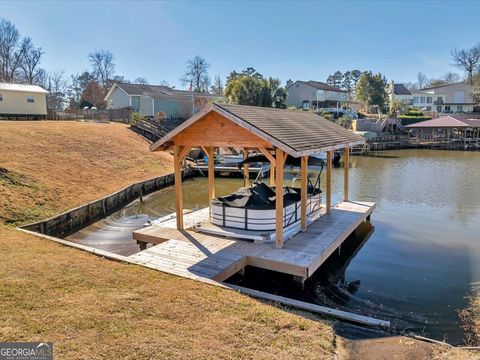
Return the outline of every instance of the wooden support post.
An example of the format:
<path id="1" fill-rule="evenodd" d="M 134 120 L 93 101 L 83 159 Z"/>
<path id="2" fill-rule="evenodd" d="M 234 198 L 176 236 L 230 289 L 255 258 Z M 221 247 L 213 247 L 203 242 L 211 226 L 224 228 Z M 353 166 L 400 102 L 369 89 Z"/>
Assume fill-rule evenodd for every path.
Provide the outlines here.
<path id="1" fill-rule="evenodd" d="M 283 188 L 284 164 L 284 158 L 283 151 L 277 148 L 276 151 L 276 248 L 283 248 L 283 216 L 284 208 L 283 204 L 284 192 Z"/>
<path id="2" fill-rule="evenodd" d="M 184 225 L 183 222 L 183 209 L 182 182 L 182 178 L 181 163 L 183 159 L 180 156 L 181 150 L 184 150 L 178 145 L 174 145 L 174 169 L 175 191 L 176 213 L 176 219 L 177 229 L 182 230 Z"/>
<path id="3" fill-rule="evenodd" d="M 248 187 L 249 185 L 249 167 L 248 163 L 244 163 L 243 175 L 244 177 L 244 187 Z M 248 157 L 248 149 L 243 149 L 243 157 L 245 161 Z"/>
<path id="4" fill-rule="evenodd" d="M 274 186 L 275 184 L 275 163 L 270 162 L 270 173 L 269 184 L 270 186 Z"/>
<path id="5" fill-rule="evenodd" d="M 306 232 L 307 228 L 307 194 L 308 190 L 307 186 L 308 174 L 308 156 L 302 156 L 301 159 L 301 230 Z"/>
<path id="6" fill-rule="evenodd" d="M 332 168 L 333 154 L 333 150 L 329 151 L 327 151 L 327 159 L 326 190 L 326 213 L 329 214 L 331 209 L 331 186 Z"/>
<path id="7" fill-rule="evenodd" d="M 344 202 L 348 202 L 349 200 L 349 177 L 350 157 L 350 149 L 349 147 L 345 147 L 344 152 Z"/>
<path id="8" fill-rule="evenodd" d="M 213 147 L 209 147 L 207 148 L 208 156 L 208 200 L 209 202 L 215 198 L 215 171 L 214 164 L 215 152 L 215 148 Z"/>

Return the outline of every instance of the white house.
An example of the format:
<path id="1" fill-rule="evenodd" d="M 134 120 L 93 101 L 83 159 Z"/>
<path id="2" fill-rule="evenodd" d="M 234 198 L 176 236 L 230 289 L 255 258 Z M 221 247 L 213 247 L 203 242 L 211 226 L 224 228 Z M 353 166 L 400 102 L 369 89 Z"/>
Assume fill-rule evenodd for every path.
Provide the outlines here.
<path id="1" fill-rule="evenodd" d="M 0 83 L 0 117 L 13 118 L 22 118 L 26 119 L 30 118 L 39 119 L 45 119 L 47 115 L 47 104 L 46 97 L 49 92 L 37 85 L 5 83 Z"/>
<path id="2" fill-rule="evenodd" d="M 402 83 L 397 84 L 392 80 L 389 84 L 387 92 L 388 92 L 390 106 L 392 106 L 393 102 L 396 101 L 408 106 L 409 104 L 409 106 L 413 105 L 413 96 L 412 94 L 405 85 L 401 84 Z"/>
<path id="3" fill-rule="evenodd" d="M 325 83 L 311 80 L 306 82 L 298 80 L 294 82 L 290 80 L 287 83 L 286 93 L 287 91 L 287 106 L 293 106 L 307 110 L 311 108 L 317 109 L 315 108 L 335 107 L 349 101 L 349 97 L 348 92 L 339 88 L 329 85 Z"/>
<path id="4" fill-rule="evenodd" d="M 426 111 L 433 111 L 439 113 L 469 113 L 473 112 L 475 106 L 479 105 L 474 102 L 472 96 L 474 89 L 473 85 L 469 85 L 461 82 L 421 89 L 413 93 L 413 106 Z"/>

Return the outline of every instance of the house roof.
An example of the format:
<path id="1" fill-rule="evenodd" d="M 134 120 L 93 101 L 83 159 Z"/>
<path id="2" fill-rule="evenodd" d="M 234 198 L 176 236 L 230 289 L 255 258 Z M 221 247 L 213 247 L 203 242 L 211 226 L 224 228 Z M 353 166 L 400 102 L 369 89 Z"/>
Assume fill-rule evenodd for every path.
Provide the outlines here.
<path id="1" fill-rule="evenodd" d="M 306 82 L 307 84 L 320 90 L 331 91 L 346 93 L 347 91 L 331 85 L 327 84 L 327 83 L 309 80 L 310 81 Z"/>
<path id="2" fill-rule="evenodd" d="M 440 85 L 428 87 L 420 89 L 417 91 L 422 91 L 434 89 L 439 88 L 445 87 L 453 85 L 460 84 L 471 86 L 472 85 L 467 84 L 463 82 L 454 82 L 456 83 L 452 83 Z"/>
<path id="3" fill-rule="evenodd" d="M 40 86 L 28 84 L 24 84 L 4 83 L 0 82 L 0 91 L 11 91 L 26 92 L 37 93 L 48 94 L 49 92 Z"/>
<path id="4" fill-rule="evenodd" d="M 212 103 L 201 112 L 195 115 L 180 125 L 171 132 L 150 146 L 152 152 L 168 144 L 173 137 L 209 113 L 216 112 L 221 115 L 275 146 L 296 157 L 357 145 L 366 142 L 364 138 L 316 114 L 309 112 L 250 106 Z"/>
<path id="5" fill-rule="evenodd" d="M 480 120 L 472 119 L 466 119 L 449 115 L 448 116 L 444 116 L 433 119 L 420 122 L 409 125 L 404 127 L 409 129 L 420 128 L 472 128 L 472 127 L 476 128 L 480 128 Z"/>
<path id="6" fill-rule="evenodd" d="M 394 84 L 394 94 L 397 95 L 411 95 L 411 92 L 402 84 Z"/>
<path id="7" fill-rule="evenodd" d="M 296 83 L 300 83 L 308 85 L 320 90 L 331 91 L 346 93 L 347 91 L 323 82 L 315 81 L 312 80 L 306 81 L 297 80 L 289 86 L 286 87 L 288 88 L 292 86 Z"/>
<path id="8" fill-rule="evenodd" d="M 191 91 L 171 89 L 170 87 L 159 85 L 146 85 L 142 84 L 120 83 L 115 83 L 111 88 L 107 94 L 105 98 L 106 99 L 110 96 L 116 86 L 121 89 L 130 96 L 148 96 L 155 97 L 160 95 L 171 96 L 190 96 L 192 95 Z M 195 93 L 196 96 L 200 95 L 207 97 L 215 97 L 215 95 L 204 93 Z"/>

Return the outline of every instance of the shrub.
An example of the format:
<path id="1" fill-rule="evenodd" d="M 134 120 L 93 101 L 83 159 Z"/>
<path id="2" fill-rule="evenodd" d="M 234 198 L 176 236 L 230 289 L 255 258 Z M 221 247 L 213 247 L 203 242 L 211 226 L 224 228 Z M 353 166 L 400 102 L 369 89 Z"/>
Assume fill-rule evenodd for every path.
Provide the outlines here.
<path id="1" fill-rule="evenodd" d="M 132 112 L 131 115 L 130 123 L 142 122 L 147 120 L 147 118 L 146 117 L 142 115 L 137 112 Z"/>
<path id="2" fill-rule="evenodd" d="M 432 117 L 426 116 L 424 115 L 422 111 L 415 109 L 408 109 L 408 111 L 404 114 L 399 116 L 400 119 L 403 126 L 409 125 L 423 121 L 432 119 L 430 118 Z"/>

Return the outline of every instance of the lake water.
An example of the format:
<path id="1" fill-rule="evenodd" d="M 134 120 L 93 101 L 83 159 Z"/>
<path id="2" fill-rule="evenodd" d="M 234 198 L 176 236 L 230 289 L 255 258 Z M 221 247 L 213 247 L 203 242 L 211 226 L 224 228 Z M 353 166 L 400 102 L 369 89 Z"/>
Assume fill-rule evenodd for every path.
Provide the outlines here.
<path id="1" fill-rule="evenodd" d="M 467 306 L 467 298 L 475 284 L 480 282 L 480 153 L 419 150 L 386 151 L 383 156 L 351 157 L 352 167 L 350 173 L 350 199 L 355 200 L 374 201 L 378 205 L 372 216 L 371 227 L 365 226 L 345 243 L 340 254 L 336 254 L 320 268 L 302 292 L 288 279 L 263 271 L 264 276 L 254 275 L 250 269 L 243 278 L 236 277 L 231 280 L 240 284 L 347 310 L 391 320 L 399 330 L 408 329 L 424 333 L 431 337 L 457 343 L 463 340 L 457 311 Z M 173 188 L 163 190 L 147 198 L 144 203 L 135 202 L 113 215 L 69 237 L 73 241 L 127 255 L 139 250 L 131 236 L 132 231 L 142 226 L 147 220 L 169 214 L 175 210 Z M 184 208 L 200 208 L 207 205 L 207 180 L 198 178 L 185 183 Z M 242 179 L 216 179 L 217 194 L 226 194 L 241 186 Z M 343 188 L 343 169 L 333 169 L 333 201 L 341 200 Z"/>

